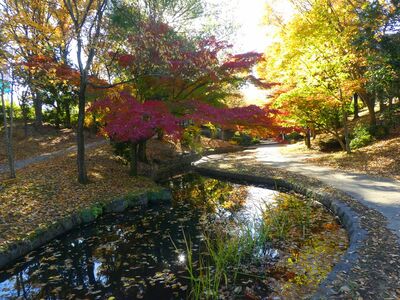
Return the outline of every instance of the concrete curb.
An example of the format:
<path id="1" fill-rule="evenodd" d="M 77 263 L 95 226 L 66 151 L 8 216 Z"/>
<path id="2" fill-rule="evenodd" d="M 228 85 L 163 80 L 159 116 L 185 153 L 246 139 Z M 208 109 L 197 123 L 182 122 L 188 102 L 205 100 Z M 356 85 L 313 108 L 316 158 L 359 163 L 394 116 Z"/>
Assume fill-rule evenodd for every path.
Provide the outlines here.
<path id="1" fill-rule="evenodd" d="M 238 152 L 244 150 L 244 147 L 237 147 L 233 148 L 229 147 L 225 147 L 223 148 L 219 148 L 210 150 L 206 150 L 204 153 L 200 154 L 195 153 L 184 155 L 178 158 L 168 162 L 169 163 L 165 165 L 161 165 L 159 169 L 154 172 L 151 176 L 152 179 L 157 182 L 161 182 L 167 178 L 170 178 L 174 176 L 188 172 L 191 168 L 193 163 L 199 160 L 204 156 L 216 154 L 221 154 Z"/>

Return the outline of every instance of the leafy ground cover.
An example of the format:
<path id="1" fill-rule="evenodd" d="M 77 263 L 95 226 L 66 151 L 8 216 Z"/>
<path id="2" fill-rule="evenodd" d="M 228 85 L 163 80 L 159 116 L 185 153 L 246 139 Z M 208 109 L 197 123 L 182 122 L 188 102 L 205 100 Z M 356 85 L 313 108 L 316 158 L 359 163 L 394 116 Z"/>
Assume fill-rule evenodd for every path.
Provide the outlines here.
<path id="1" fill-rule="evenodd" d="M 129 178 L 127 168 L 116 160 L 112 154 L 112 148 L 108 145 L 88 151 L 87 167 L 90 183 L 86 185 L 79 185 L 76 181 L 76 155 L 72 154 L 61 158 L 56 158 L 45 162 L 32 165 L 17 171 L 17 179 L 6 179 L 6 174 L 0 174 L 1 185 L 0 208 L 0 249 L 8 244 L 24 238 L 36 230 L 53 222 L 90 206 L 101 200 L 111 199 L 130 192 L 141 191 L 155 187 L 154 183 L 148 179 L 142 178 Z"/>
<path id="2" fill-rule="evenodd" d="M 355 172 L 391 178 L 400 180 L 400 128 L 396 128 L 386 139 L 376 141 L 370 145 L 356 149 L 349 155 L 342 151 L 338 152 L 321 153 L 316 146 L 319 140 L 326 138 L 326 136 L 317 136 L 317 140 L 313 141 L 312 149 L 307 149 L 303 142 L 299 142 L 281 149 L 281 153 L 285 155 L 308 154 L 314 156 L 304 161 L 317 165 L 331 167 L 343 171 Z"/>
<path id="3" fill-rule="evenodd" d="M 355 150 L 352 154 L 348 155 L 343 152 L 327 154 L 314 158 L 307 159 L 306 161 L 315 164 L 334 168 L 345 171 L 352 171 L 392 178 L 400 180 L 400 137 L 398 137 L 376 142 L 371 145 Z"/>
<path id="4" fill-rule="evenodd" d="M 13 135 L 13 145 L 16 160 L 19 160 L 40 155 L 45 153 L 49 153 L 65 149 L 76 145 L 76 134 L 74 129 L 67 129 L 67 128 L 58 130 L 51 126 L 44 126 L 41 130 L 41 132 L 36 132 L 29 126 L 29 133 L 27 137 L 24 136 L 24 131 L 21 124 L 17 123 Z M 0 141 L 0 164 L 4 164 L 7 163 L 7 157 L 6 148 L 3 137 Z M 100 139 L 99 137 L 94 134 L 90 135 L 86 133 L 86 142 L 90 143 Z M 0 132 L 1 138 L 4 134 L 4 129 L 1 127 Z"/>

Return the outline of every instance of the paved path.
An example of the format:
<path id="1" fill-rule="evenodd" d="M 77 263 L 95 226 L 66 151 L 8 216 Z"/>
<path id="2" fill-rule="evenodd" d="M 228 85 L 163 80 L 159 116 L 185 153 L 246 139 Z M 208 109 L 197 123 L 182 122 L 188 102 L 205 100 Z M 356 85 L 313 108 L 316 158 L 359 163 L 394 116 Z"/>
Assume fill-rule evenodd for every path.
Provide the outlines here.
<path id="1" fill-rule="evenodd" d="M 48 160 L 52 158 L 62 156 L 76 151 L 77 147 L 75 146 L 71 146 L 71 147 L 53 152 L 48 153 L 44 153 L 38 156 L 20 160 L 15 161 L 15 168 L 16 170 L 21 169 L 31 164 Z M 85 145 L 85 148 L 88 149 L 94 148 L 104 144 L 108 141 L 102 140 L 101 141 L 93 142 Z M 8 169 L 8 164 L 0 164 L 0 173 L 3 173 L 8 172 L 9 168 Z"/>
<path id="2" fill-rule="evenodd" d="M 400 243 L 400 181 L 370 176 L 364 174 L 350 173 L 338 171 L 331 168 L 312 165 L 301 160 L 314 155 L 282 155 L 280 150 L 284 145 L 275 144 L 270 144 L 262 145 L 254 149 L 249 149 L 240 154 L 241 158 L 254 159 L 259 163 L 276 168 L 280 168 L 318 179 L 325 183 L 330 185 L 345 192 L 365 205 L 378 211 L 384 215 L 388 222 L 388 228 L 394 232 L 399 238 Z"/>

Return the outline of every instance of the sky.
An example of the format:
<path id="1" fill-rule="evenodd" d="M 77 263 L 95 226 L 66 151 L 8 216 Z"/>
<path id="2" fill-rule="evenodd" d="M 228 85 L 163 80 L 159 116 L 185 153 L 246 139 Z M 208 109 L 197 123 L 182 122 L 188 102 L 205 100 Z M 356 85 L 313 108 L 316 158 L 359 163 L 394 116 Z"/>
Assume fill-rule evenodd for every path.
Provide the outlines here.
<path id="1" fill-rule="evenodd" d="M 263 24 L 263 19 L 266 9 L 266 4 L 271 6 L 280 13 L 284 13 L 288 18 L 292 15 L 293 11 L 288 0 L 234 0 L 232 5 L 232 11 L 228 13 L 234 19 L 238 26 L 238 29 L 236 37 L 234 41 L 234 47 L 235 51 L 242 52 L 255 51 L 264 53 L 266 48 L 272 41 L 273 29 Z M 262 104 L 266 102 L 267 95 L 265 91 L 262 91 L 251 85 L 241 90 L 245 96 L 247 104 Z"/>

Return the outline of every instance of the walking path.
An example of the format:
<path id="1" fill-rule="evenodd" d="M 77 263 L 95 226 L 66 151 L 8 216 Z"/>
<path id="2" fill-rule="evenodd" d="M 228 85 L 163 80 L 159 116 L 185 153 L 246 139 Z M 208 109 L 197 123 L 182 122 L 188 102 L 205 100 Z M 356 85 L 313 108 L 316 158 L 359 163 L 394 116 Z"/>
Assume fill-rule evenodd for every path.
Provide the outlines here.
<path id="1" fill-rule="evenodd" d="M 288 154 L 282 155 L 281 148 L 286 146 L 272 143 L 263 145 L 238 153 L 237 159 L 244 160 L 242 159 L 250 160 L 256 164 L 262 164 L 273 168 L 277 168 L 315 178 L 333 187 L 343 191 L 370 208 L 377 210 L 387 219 L 389 229 L 396 234 L 400 243 L 400 182 L 395 180 L 370 176 L 363 174 L 341 172 L 331 168 L 317 166 L 304 162 L 303 159 L 311 157 L 314 155 L 300 155 Z M 224 159 L 223 157 L 219 157 L 218 160 Z"/>
<path id="2" fill-rule="evenodd" d="M 63 155 L 71 153 L 76 151 L 77 147 L 78 146 L 71 146 L 71 147 L 53 152 L 48 153 L 44 153 L 40 155 L 33 157 L 21 160 L 19 160 L 15 161 L 15 169 L 18 170 L 35 163 L 45 161 L 55 157 L 63 156 Z M 108 141 L 103 140 L 90 143 L 85 145 L 85 148 L 88 149 L 95 148 L 106 143 Z M 8 172 L 9 169 L 8 164 L 0 164 L 0 173 L 4 173 Z"/>

